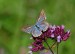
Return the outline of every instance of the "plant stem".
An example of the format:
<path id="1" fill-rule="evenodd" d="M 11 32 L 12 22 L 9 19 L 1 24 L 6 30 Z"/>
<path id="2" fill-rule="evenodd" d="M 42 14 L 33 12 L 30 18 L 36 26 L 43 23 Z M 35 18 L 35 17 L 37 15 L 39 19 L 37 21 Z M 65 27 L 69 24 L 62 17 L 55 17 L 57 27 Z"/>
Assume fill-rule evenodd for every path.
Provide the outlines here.
<path id="1" fill-rule="evenodd" d="M 52 48 L 56 43 L 55 41 L 51 47 Z"/>
<path id="2" fill-rule="evenodd" d="M 49 48 L 49 49 L 52 53 L 53 54 L 54 54 L 52 50 L 46 40 L 44 40 L 47 45 Z"/>
<path id="3" fill-rule="evenodd" d="M 59 43 L 57 41 L 57 54 L 58 54 L 58 49 Z"/>

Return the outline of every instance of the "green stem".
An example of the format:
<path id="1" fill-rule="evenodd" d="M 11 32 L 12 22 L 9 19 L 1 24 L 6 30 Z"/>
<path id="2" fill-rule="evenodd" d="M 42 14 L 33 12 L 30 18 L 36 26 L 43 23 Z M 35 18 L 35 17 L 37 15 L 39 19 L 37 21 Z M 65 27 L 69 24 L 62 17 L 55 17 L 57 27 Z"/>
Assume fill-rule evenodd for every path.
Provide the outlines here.
<path id="1" fill-rule="evenodd" d="M 55 41 L 51 47 L 52 48 L 56 43 Z"/>
<path id="2" fill-rule="evenodd" d="M 57 41 L 57 54 L 58 54 L 58 49 L 59 43 Z"/>
<path id="3" fill-rule="evenodd" d="M 46 40 L 44 40 L 47 45 L 49 48 L 49 49 L 52 53 L 53 54 L 54 54 L 52 50 Z"/>

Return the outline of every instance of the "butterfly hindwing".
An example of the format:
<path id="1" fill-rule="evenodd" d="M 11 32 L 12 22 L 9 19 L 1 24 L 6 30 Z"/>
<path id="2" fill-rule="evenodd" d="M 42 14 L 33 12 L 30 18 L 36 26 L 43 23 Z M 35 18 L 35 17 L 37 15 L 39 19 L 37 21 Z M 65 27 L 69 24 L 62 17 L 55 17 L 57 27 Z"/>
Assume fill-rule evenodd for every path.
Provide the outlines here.
<path id="1" fill-rule="evenodd" d="M 46 31 L 47 30 L 49 25 L 48 24 L 47 22 L 42 22 L 38 24 L 37 25 L 41 31 Z"/>
<path id="2" fill-rule="evenodd" d="M 35 26 L 31 26 L 33 27 L 29 27 L 25 29 L 23 29 L 23 31 L 33 35 L 35 37 L 37 37 L 41 35 L 43 33 Z"/>
<path id="3" fill-rule="evenodd" d="M 32 32 L 32 35 L 35 37 L 37 37 L 41 35 L 43 33 L 35 26 Z"/>

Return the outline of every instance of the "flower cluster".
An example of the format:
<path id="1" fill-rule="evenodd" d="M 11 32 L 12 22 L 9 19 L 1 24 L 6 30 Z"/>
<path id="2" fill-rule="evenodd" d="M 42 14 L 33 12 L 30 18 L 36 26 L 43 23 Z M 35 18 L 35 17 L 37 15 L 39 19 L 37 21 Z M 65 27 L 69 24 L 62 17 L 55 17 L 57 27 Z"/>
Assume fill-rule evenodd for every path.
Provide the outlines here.
<path id="1" fill-rule="evenodd" d="M 31 51 L 35 52 L 41 50 L 42 50 L 46 47 L 43 46 L 43 42 L 47 39 L 49 38 L 50 39 L 57 41 L 59 44 L 61 41 L 65 41 L 69 38 L 70 34 L 70 33 L 69 29 L 68 31 L 63 30 L 65 29 L 64 25 L 58 26 L 52 25 L 54 26 L 50 25 L 48 29 L 44 32 L 41 34 L 42 35 L 38 37 L 34 37 L 32 36 L 35 41 L 34 43 L 33 41 L 32 45 L 35 47 L 31 48 Z"/>

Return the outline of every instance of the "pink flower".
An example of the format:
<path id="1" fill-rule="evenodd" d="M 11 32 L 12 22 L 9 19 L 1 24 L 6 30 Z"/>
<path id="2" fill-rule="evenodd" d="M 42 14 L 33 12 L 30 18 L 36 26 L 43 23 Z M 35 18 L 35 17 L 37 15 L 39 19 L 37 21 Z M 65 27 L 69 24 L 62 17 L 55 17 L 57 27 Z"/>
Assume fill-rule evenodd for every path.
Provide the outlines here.
<path id="1" fill-rule="evenodd" d="M 65 41 L 69 38 L 70 34 L 70 31 L 67 31 L 62 38 L 63 41 Z"/>
<path id="2" fill-rule="evenodd" d="M 35 42 L 34 41 L 32 45 L 34 46 L 32 49 L 33 52 L 40 51 L 38 50 L 42 50 L 46 47 L 43 46 L 43 42 L 48 39 L 48 38 L 56 41 L 60 43 L 61 41 L 65 41 L 69 38 L 70 34 L 70 31 L 65 32 L 64 28 L 65 30 L 65 26 L 64 25 L 58 26 L 52 25 L 54 26 L 49 26 L 49 27 L 45 32 L 41 32 L 43 33 L 38 37 L 34 37 L 32 36 Z"/>

